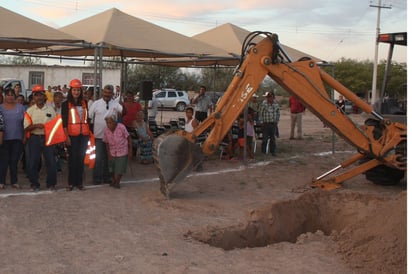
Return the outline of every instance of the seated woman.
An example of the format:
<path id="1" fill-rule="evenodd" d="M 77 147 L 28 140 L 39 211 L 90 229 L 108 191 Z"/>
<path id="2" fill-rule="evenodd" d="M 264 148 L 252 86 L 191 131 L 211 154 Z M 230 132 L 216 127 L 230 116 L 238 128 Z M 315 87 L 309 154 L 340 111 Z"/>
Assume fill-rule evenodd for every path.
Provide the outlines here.
<path id="1" fill-rule="evenodd" d="M 154 138 L 149 126 L 144 120 L 144 116 L 143 111 L 138 111 L 136 115 L 136 131 L 138 138 L 138 146 L 140 153 L 140 159 L 142 164 L 148 164 L 153 163 L 152 152 L 152 142 Z"/>

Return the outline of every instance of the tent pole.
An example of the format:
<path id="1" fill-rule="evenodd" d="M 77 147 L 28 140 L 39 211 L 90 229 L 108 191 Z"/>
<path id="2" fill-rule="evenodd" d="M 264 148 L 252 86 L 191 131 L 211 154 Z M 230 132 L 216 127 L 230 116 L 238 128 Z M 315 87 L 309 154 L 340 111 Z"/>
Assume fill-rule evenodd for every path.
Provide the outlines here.
<path id="1" fill-rule="evenodd" d="M 98 53 L 98 47 L 95 47 L 94 50 L 94 72 L 93 81 L 94 87 L 93 100 L 95 101 L 97 98 L 97 71 Z"/>
<path id="2" fill-rule="evenodd" d="M 99 71 L 98 75 L 99 83 L 99 95 L 103 87 L 102 75 L 103 65 L 103 46 L 101 42 L 99 45 Z"/>

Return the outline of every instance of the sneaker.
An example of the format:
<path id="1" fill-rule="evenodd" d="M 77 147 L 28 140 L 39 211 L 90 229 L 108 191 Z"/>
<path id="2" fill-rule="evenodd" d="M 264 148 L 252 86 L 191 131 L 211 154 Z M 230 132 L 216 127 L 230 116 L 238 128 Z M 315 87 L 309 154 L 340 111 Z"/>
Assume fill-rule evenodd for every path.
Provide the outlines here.
<path id="1" fill-rule="evenodd" d="M 0 189 L 4 189 L 5 188 L 5 184 L 0 184 Z"/>
<path id="2" fill-rule="evenodd" d="M 16 184 L 12 184 L 12 188 L 16 189 L 20 189 L 21 187 L 19 184 L 15 183 Z"/>

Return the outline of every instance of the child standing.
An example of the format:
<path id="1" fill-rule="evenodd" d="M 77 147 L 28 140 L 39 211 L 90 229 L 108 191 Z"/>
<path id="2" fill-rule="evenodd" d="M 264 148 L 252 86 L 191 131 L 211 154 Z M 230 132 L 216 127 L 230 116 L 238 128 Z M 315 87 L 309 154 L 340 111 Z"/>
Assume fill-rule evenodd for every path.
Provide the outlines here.
<path id="1" fill-rule="evenodd" d="M 239 158 L 240 160 L 243 159 L 244 153 L 245 140 L 244 131 L 244 118 L 242 114 L 238 119 L 238 133 L 237 144 L 235 145 L 235 149 L 238 148 L 239 148 Z"/>
<path id="2" fill-rule="evenodd" d="M 117 122 L 117 115 L 110 115 L 105 118 L 107 127 L 104 132 L 103 141 L 106 145 L 106 149 L 108 157 L 108 161 L 109 171 L 112 175 L 112 181 L 109 186 L 116 188 L 120 188 L 120 182 L 122 175 L 126 173 L 127 169 L 128 159 L 132 159 L 132 142 L 131 137 L 128 132 L 126 128 L 123 124 Z"/>
<path id="3" fill-rule="evenodd" d="M 253 113 L 249 113 L 247 117 L 248 117 L 247 122 L 247 129 L 246 127 L 247 135 L 246 141 L 248 156 L 249 154 L 249 160 L 252 161 L 254 160 L 254 151 L 252 147 L 253 142 L 255 137 L 254 122 L 254 115 Z"/>

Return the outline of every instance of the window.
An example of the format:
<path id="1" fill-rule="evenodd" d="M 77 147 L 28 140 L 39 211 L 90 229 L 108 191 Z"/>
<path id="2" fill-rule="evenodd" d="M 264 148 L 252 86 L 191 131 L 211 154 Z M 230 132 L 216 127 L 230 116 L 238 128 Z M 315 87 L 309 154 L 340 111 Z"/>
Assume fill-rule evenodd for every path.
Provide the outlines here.
<path id="1" fill-rule="evenodd" d="M 82 73 L 82 84 L 85 85 L 93 85 L 94 87 L 94 73 Z M 99 84 L 100 75 L 98 74 L 97 74 L 97 86 L 101 86 Z"/>
<path id="2" fill-rule="evenodd" d="M 166 92 L 159 92 L 156 96 L 156 98 L 165 98 Z"/>
<path id="3" fill-rule="evenodd" d="M 29 86 L 30 88 L 35 85 L 38 84 L 40 84 L 44 86 L 44 72 L 40 71 L 29 71 Z"/>
<path id="4" fill-rule="evenodd" d="M 173 98 L 177 97 L 177 96 L 176 92 L 172 91 L 169 91 L 168 96 L 169 98 Z"/>

